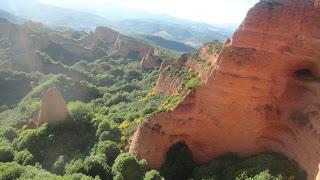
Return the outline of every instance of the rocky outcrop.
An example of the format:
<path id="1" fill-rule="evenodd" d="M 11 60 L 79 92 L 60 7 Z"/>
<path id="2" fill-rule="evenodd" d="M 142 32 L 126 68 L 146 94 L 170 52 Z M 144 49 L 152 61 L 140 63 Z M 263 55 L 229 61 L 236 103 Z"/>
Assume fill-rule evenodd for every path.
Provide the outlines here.
<path id="1" fill-rule="evenodd" d="M 205 83 L 210 75 L 212 69 L 216 68 L 216 63 L 219 53 L 220 52 L 213 52 L 209 51 L 209 43 L 202 47 L 199 51 L 192 53 L 187 54 L 183 54 L 177 61 L 166 61 L 162 62 L 160 69 L 160 73 L 155 86 L 154 91 L 157 93 L 164 93 L 170 95 L 176 93 L 181 92 L 183 85 L 179 78 L 173 78 L 166 70 L 167 67 L 174 68 L 179 68 L 181 65 L 188 68 L 197 74 L 201 83 Z"/>
<path id="2" fill-rule="evenodd" d="M 94 47 L 98 45 L 98 43 L 106 43 L 106 45 L 113 46 L 117 40 L 119 35 L 119 33 L 109 28 L 103 27 L 97 27 L 95 31 L 96 32 L 91 32 L 89 35 L 84 38 L 82 44 L 87 47 Z"/>
<path id="3" fill-rule="evenodd" d="M 68 115 L 68 113 L 64 99 L 58 89 L 48 89 L 44 94 L 41 103 L 41 107 L 38 120 L 37 126 L 39 127 L 41 124 L 46 123 L 51 123 L 66 119 Z"/>
<path id="4" fill-rule="evenodd" d="M 279 0 L 275 1 L 262 1 L 258 3 L 248 12 L 247 16 L 235 33 L 231 41 L 225 44 L 223 49 L 216 61 L 210 75 L 205 83 L 198 88 L 191 91 L 178 106 L 170 111 L 149 117 L 143 125 L 133 134 L 130 150 L 140 158 L 146 159 L 152 168 L 159 168 L 164 161 L 165 155 L 171 146 L 179 141 L 185 141 L 191 150 L 196 162 L 203 163 L 227 152 L 236 152 L 243 157 L 266 151 L 273 151 L 281 153 L 295 160 L 302 168 L 307 170 L 309 180 L 315 179 L 320 161 L 320 82 L 320 50 L 320 8 L 316 7 L 313 1 L 290 0 Z"/>
<path id="5" fill-rule="evenodd" d="M 141 67 L 144 69 L 149 69 L 160 68 L 162 61 L 160 58 L 161 52 L 159 49 L 145 49 L 148 51 L 144 53 L 140 51 L 139 56 L 141 56 Z"/>
<path id="6" fill-rule="evenodd" d="M 173 95 L 171 94 L 178 93 L 182 88 L 182 84 L 179 78 L 174 78 L 168 74 L 168 73 L 166 70 L 167 67 L 175 68 L 178 64 L 175 62 L 171 62 L 163 61 L 160 68 L 160 73 L 155 86 L 154 88 L 154 92 L 157 93 L 163 93 L 169 95 Z"/>
<path id="7" fill-rule="evenodd" d="M 217 67 L 217 62 L 220 51 L 215 52 L 211 50 L 211 46 L 213 45 L 213 41 L 212 43 L 207 43 L 195 53 L 187 54 L 182 55 L 177 61 L 177 64 L 186 66 L 198 74 L 200 79 L 202 83 L 205 83 L 210 75 L 211 71 Z M 215 42 L 218 43 L 220 42 Z"/>
<path id="8" fill-rule="evenodd" d="M 89 49 L 94 49 L 98 47 L 108 47 L 118 51 L 122 56 L 127 58 L 134 59 L 141 59 L 141 67 L 144 69 L 148 69 L 159 68 L 161 64 L 161 61 L 159 61 L 159 58 L 161 51 L 155 48 L 153 48 L 148 45 L 139 42 L 131 38 L 126 37 L 111 29 L 104 27 L 97 27 L 95 31 L 91 33 L 82 40 L 82 44 Z"/>

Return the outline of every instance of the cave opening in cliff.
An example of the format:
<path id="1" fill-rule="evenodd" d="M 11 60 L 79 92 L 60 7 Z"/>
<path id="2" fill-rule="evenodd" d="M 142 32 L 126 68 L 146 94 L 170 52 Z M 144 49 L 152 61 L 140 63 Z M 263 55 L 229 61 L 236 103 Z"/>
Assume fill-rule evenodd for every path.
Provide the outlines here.
<path id="1" fill-rule="evenodd" d="M 314 74 L 313 73 L 310 69 L 306 68 L 301 68 L 303 69 L 298 69 L 298 70 L 294 72 L 294 76 L 297 78 L 302 79 L 308 79 L 310 80 L 315 78 Z"/>

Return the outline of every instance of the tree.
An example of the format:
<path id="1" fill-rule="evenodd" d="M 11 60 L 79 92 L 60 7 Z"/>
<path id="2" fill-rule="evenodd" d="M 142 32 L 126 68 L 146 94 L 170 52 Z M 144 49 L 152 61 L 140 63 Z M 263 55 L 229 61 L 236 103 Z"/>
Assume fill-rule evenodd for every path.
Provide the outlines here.
<path id="1" fill-rule="evenodd" d="M 127 80 L 131 81 L 135 79 L 139 80 L 140 78 L 141 80 L 141 73 L 140 73 L 135 70 L 129 70 L 126 75 Z"/>
<path id="2" fill-rule="evenodd" d="M 63 176 L 63 180 L 98 180 L 98 178 L 95 178 L 95 179 L 91 177 L 87 176 L 83 174 L 78 173 L 74 173 L 76 174 L 68 175 Z"/>
<path id="3" fill-rule="evenodd" d="M 113 85 L 116 81 L 115 81 L 114 77 L 109 74 L 104 74 L 102 75 L 97 75 L 96 80 L 99 85 L 104 86 L 109 86 Z"/>
<path id="4" fill-rule="evenodd" d="M 100 157 L 96 155 L 97 156 L 91 156 L 87 157 L 84 161 L 84 167 L 86 172 L 85 174 L 93 177 L 98 176 L 102 179 L 105 180 L 112 180 L 111 168 L 104 162 L 103 158 Z"/>
<path id="5" fill-rule="evenodd" d="M 125 74 L 123 70 L 118 68 L 115 68 L 111 70 L 110 73 L 115 77 L 121 77 Z"/>
<path id="6" fill-rule="evenodd" d="M 7 126 L 3 126 L 5 127 L 1 127 L 0 130 L 0 137 L 6 138 L 7 139 L 11 141 L 15 138 L 16 138 L 17 135 L 16 130 L 15 128 Z"/>
<path id="7" fill-rule="evenodd" d="M 99 142 L 99 143 L 96 149 L 96 154 L 100 154 L 98 153 L 105 155 L 107 163 L 110 165 L 112 165 L 117 156 L 119 155 L 120 151 L 118 147 L 117 148 L 117 144 L 111 141 L 108 140 L 106 141 Z"/>
<path id="8" fill-rule="evenodd" d="M 64 174 L 65 164 L 66 164 L 65 159 L 66 158 L 62 155 L 58 156 L 58 157 L 54 163 L 52 169 L 53 172 L 60 175 Z"/>
<path id="9" fill-rule="evenodd" d="M 18 153 L 15 153 L 14 157 L 14 161 L 24 166 L 29 165 L 33 165 L 35 164 L 35 160 L 33 155 L 26 149 L 25 150 L 17 152 Z"/>
<path id="10" fill-rule="evenodd" d="M 106 180 L 112 179 L 112 176 L 111 169 L 107 164 L 104 159 L 104 156 L 99 155 L 95 155 L 93 156 L 89 156 L 85 158 L 85 160 L 80 159 L 72 162 L 66 165 L 66 174 L 70 174 L 79 173 L 87 175 L 92 177 L 99 176 L 101 179 Z"/>
<path id="11" fill-rule="evenodd" d="M 13 148 L 11 147 L 4 146 L 0 147 L 0 162 L 9 162 L 13 161 L 14 155 Z"/>
<path id="12" fill-rule="evenodd" d="M 66 165 L 65 172 L 66 170 L 66 174 L 70 174 L 79 173 L 86 174 L 86 170 L 84 165 L 84 161 L 82 159 L 78 159 L 78 160 L 73 161 Z"/>
<path id="13" fill-rule="evenodd" d="M 118 173 L 118 174 L 113 177 L 113 180 L 124 180 L 123 176 L 122 175 Z"/>
<path id="14" fill-rule="evenodd" d="M 284 178 L 280 175 L 278 175 L 274 176 L 270 174 L 268 170 L 267 170 L 260 172 L 260 173 L 253 177 L 247 176 L 246 172 L 244 172 L 236 177 L 236 180 L 282 180 L 286 178 Z"/>
<path id="15" fill-rule="evenodd" d="M 100 47 L 98 47 L 94 49 L 93 54 L 95 57 L 96 58 L 98 59 L 104 57 L 106 55 L 106 51 L 102 48 Z"/>
<path id="16" fill-rule="evenodd" d="M 127 180 L 142 180 L 143 178 L 143 173 L 140 166 L 138 161 L 132 154 L 128 153 L 122 153 L 124 154 L 120 154 L 116 159 L 115 162 L 112 167 L 112 172 L 114 176 L 120 176 L 117 174 L 121 174 L 124 179 Z"/>
<path id="17" fill-rule="evenodd" d="M 10 162 L 12 161 L 14 157 L 14 153 L 13 149 L 11 145 L 8 141 L 8 140 L 1 138 L 0 141 L 0 162 Z"/>
<path id="18" fill-rule="evenodd" d="M 165 162 L 163 165 L 160 170 L 161 174 L 165 177 L 166 180 L 174 180 L 178 179 L 182 180 L 190 178 L 194 169 L 195 165 L 194 161 L 193 160 L 192 154 L 187 145 L 183 142 L 179 142 L 171 147 L 169 151 L 167 153 Z"/>
<path id="19" fill-rule="evenodd" d="M 117 126 L 113 126 L 115 125 L 110 125 L 110 122 L 106 121 L 102 121 L 99 125 L 96 133 L 99 138 L 100 141 L 104 141 L 109 140 L 116 142 L 119 142 L 121 137 L 121 133 Z"/>
<path id="20" fill-rule="evenodd" d="M 148 164 L 148 162 L 144 159 L 143 159 L 139 161 L 139 164 L 141 168 L 143 174 L 144 174 L 148 171 L 150 170 Z"/>
<path id="21" fill-rule="evenodd" d="M 145 174 L 144 179 L 145 180 L 161 180 L 165 178 L 161 177 L 161 176 L 159 172 L 155 170 L 150 170 L 152 171 L 149 171 Z"/>
<path id="22" fill-rule="evenodd" d="M 222 155 L 211 161 L 195 168 L 193 172 L 193 178 L 197 180 L 200 179 L 224 180 L 229 179 L 235 179 L 234 176 L 234 172 L 236 168 L 236 165 L 239 160 L 239 159 L 236 153 L 227 153 L 223 155 Z"/>
<path id="23" fill-rule="evenodd" d="M 79 101 L 75 101 L 77 102 L 72 102 L 68 103 L 68 111 L 71 119 L 74 120 L 86 120 L 90 119 L 90 113 L 91 111 L 87 104 L 84 103 Z"/>
<path id="24" fill-rule="evenodd" d="M 24 170 L 20 165 L 14 162 L 10 162 L 12 163 L 0 163 L 0 179 L 3 180 L 13 180 L 18 179 L 23 172 Z"/>
<path id="25" fill-rule="evenodd" d="M 108 106 L 110 106 L 118 104 L 122 102 L 128 102 L 131 100 L 128 98 L 128 94 L 124 93 L 118 93 L 112 97 L 113 98 L 108 101 L 108 103 L 107 101 L 105 105 Z"/>
<path id="26" fill-rule="evenodd" d="M 13 144 L 14 148 L 21 151 L 27 149 L 30 153 L 34 155 L 35 159 L 40 162 L 43 156 L 43 152 L 40 150 L 43 150 L 45 146 L 45 145 L 49 144 L 49 143 L 46 138 L 48 135 L 48 124 L 43 124 L 40 128 L 36 129 L 31 129 L 23 130 L 19 135 L 13 142 Z"/>

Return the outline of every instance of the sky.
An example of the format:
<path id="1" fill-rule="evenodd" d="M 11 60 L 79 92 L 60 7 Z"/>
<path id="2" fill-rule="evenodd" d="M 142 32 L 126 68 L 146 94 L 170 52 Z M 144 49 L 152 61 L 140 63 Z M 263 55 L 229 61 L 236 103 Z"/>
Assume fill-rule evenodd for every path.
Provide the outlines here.
<path id="1" fill-rule="evenodd" d="M 141 10 L 157 14 L 167 14 L 176 17 L 186 19 L 214 24 L 221 23 L 240 23 L 243 19 L 245 17 L 246 13 L 253 5 L 260 0 L 39 0 L 42 2 L 62 7 L 81 7 L 92 8 L 107 6 L 111 3 L 112 4 L 117 5 L 128 8 Z"/>

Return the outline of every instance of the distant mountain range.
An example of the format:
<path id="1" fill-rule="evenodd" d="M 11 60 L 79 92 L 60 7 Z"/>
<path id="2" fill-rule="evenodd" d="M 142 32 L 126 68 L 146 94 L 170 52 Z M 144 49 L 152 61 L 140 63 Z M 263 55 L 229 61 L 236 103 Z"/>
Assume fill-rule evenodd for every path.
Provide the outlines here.
<path id="1" fill-rule="evenodd" d="M 100 7 L 95 10 L 85 9 L 71 9 L 58 7 L 46 4 L 40 3 L 35 0 L 26 1 L 20 0 L 1 0 L 0 5 L 0 17 L 7 19 L 11 22 L 21 24 L 26 19 L 41 22 L 49 26 L 56 26 L 65 27 L 88 31 L 94 30 L 98 26 L 106 26 L 125 34 L 130 35 L 141 35 L 150 38 L 147 40 L 157 41 L 159 46 L 159 40 L 161 45 L 163 45 L 164 40 L 180 42 L 191 47 L 186 46 L 181 49 L 189 49 L 198 48 L 205 42 L 216 40 L 222 41 L 230 36 L 233 32 L 236 26 L 234 25 L 227 26 L 221 25 L 213 25 L 181 19 L 165 15 L 158 15 L 136 11 L 119 7 Z M 163 38 L 161 40 L 155 36 Z M 106 8 L 106 12 L 102 9 Z M 182 51 L 180 48 L 178 51 Z"/>
<path id="2" fill-rule="evenodd" d="M 137 39 L 142 39 L 140 40 L 145 41 L 148 43 L 161 48 L 166 49 L 173 51 L 182 52 L 188 52 L 195 51 L 196 49 L 188 45 L 175 41 L 168 40 L 158 36 L 146 35 L 135 35 L 137 36 L 133 36 Z"/>
<path id="3" fill-rule="evenodd" d="M 111 27 L 123 33 L 128 34 L 143 34 L 147 35 L 158 36 L 168 40 L 181 42 L 190 46 L 198 48 L 205 42 L 216 40 L 222 41 L 228 37 L 228 34 L 219 29 L 215 28 L 212 26 L 202 23 L 191 22 L 187 23 L 178 23 L 170 21 L 163 20 L 145 19 L 136 19 L 138 20 L 131 19 L 127 19 L 129 20 L 124 20 L 113 23 Z"/>

